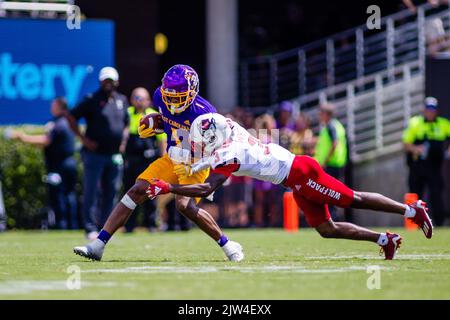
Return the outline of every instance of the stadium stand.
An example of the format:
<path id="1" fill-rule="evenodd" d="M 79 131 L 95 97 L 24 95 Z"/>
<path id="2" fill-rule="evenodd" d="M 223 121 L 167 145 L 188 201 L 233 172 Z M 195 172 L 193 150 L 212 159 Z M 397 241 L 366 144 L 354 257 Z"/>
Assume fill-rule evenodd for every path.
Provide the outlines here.
<path id="1" fill-rule="evenodd" d="M 35 18 L 55 18 L 60 15 L 64 15 L 68 12 L 75 1 L 73 0 L 49 0 L 41 1 L 37 0 L 29 1 L 20 1 L 0 0 L 0 17 L 16 17 L 27 16 Z"/>
<path id="2" fill-rule="evenodd" d="M 316 120 L 317 106 L 321 103 L 331 100 L 336 104 L 339 119 L 347 128 L 351 150 L 351 159 L 357 163 L 397 151 L 402 148 L 401 139 L 402 130 L 410 117 L 420 111 L 424 95 L 425 60 L 428 55 L 447 50 L 450 22 L 448 5 L 437 8 L 426 4 L 418 7 L 417 14 L 413 14 L 407 9 L 381 19 L 381 29 L 371 31 L 367 26 L 363 25 L 295 49 L 269 56 L 251 58 L 242 61 L 240 67 L 240 93 L 241 105 L 256 113 L 276 110 L 277 105 L 284 100 L 290 100 L 296 104 L 298 108 Z M 313 128 L 318 129 L 318 121 L 312 121 Z"/>

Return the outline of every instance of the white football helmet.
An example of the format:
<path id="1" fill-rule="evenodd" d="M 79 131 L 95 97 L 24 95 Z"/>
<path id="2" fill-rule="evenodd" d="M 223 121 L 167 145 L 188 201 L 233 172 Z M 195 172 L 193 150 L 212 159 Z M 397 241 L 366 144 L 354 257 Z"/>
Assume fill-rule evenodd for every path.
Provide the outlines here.
<path id="1" fill-rule="evenodd" d="M 195 119 L 191 126 L 190 133 L 191 144 L 194 154 L 194 158 L 198 159 L 209 156 L 226 142 L 231 137 L 232 131 L 229 120 L 223 116 L 217 113 L 208 113 L 200 116 Z"/>

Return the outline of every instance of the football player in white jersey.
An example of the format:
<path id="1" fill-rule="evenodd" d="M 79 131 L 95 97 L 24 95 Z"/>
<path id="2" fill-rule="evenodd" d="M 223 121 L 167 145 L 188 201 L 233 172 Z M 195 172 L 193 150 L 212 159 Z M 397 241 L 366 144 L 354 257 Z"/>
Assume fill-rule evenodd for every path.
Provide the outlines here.
<path id="1" fill-rule="evenodd" d="M 184 154 L 185 174 L 189 175 L 207 168 L 211 168 L 210 175 L 205 183 L 186 185 L 172 184 L 156 179 L 152 181 L 147 191 L 148 197 L 153 198 L 160 194 L 171 193 L 191 197 L 208 197 L 232 175 L 249 177 L 283 185 L 292 189 L 297 204 L 303 211 L 309 225 L 314 228 L 325 238 L 335 238 L 370 241 L 380 245 L 387 260 L 393 259 L 402 239 L 399 234 L 380 233 L 346 222 L 334 222 L 329 214 L 328 205 L 366 209 L 402 214 L 420 226 L 427 238 L 431 238 L 433 227 L 424 202 L 420 200 L 410 205 L 403 204 L 376 193 L 354 191 L 338 180 L 325 173 L 317 161 L 308 156 L 296 156 L 287 150 L 276 144 L 264 144 L 235 122 L 216 113 L 200 115 L 191 125 L 190 134 L 192 150 L 187 153 L 181 149 L 180 154 Z M 186 157 L 186 153 L 194 155 L 193 160 Z"/>

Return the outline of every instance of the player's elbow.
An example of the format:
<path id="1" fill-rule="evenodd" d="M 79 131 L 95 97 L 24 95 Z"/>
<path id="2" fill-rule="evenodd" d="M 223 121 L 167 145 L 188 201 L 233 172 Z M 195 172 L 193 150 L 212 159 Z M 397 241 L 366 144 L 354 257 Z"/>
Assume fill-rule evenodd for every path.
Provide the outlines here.
<path id="1" fill-rule="evenodd" d="M 200 191 L 200 195 L 199 196 L 203 198 L 205 198 L 212 194 L 214 191 L 214 190 L 211 186 L 205 188 Z"/>
<path id="2" fill-rule="evenodd" d="M 215 188 L 215 186 L 209 182 L 205 182 L 205 183 L 198 185 L 198 197 L 206 198 L 207 197 L 214 192 Z"/>

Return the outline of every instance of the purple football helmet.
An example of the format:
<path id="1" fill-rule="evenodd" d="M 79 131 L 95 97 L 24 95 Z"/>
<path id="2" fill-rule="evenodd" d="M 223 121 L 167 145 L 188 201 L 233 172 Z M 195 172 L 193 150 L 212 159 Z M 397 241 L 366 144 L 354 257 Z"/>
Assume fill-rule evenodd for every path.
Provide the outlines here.
<path id="1" fill-rule="evenodd" d="M 173 114 L 181 113 L 189 107 L 197 95 L 199 90 L 199 80 L 196 72 L 192 67 L 185 65 L 179 64 L 171 67 L 165 74 L 162 80 L 161 92 L 163 100 L 170 112 Z"/>

